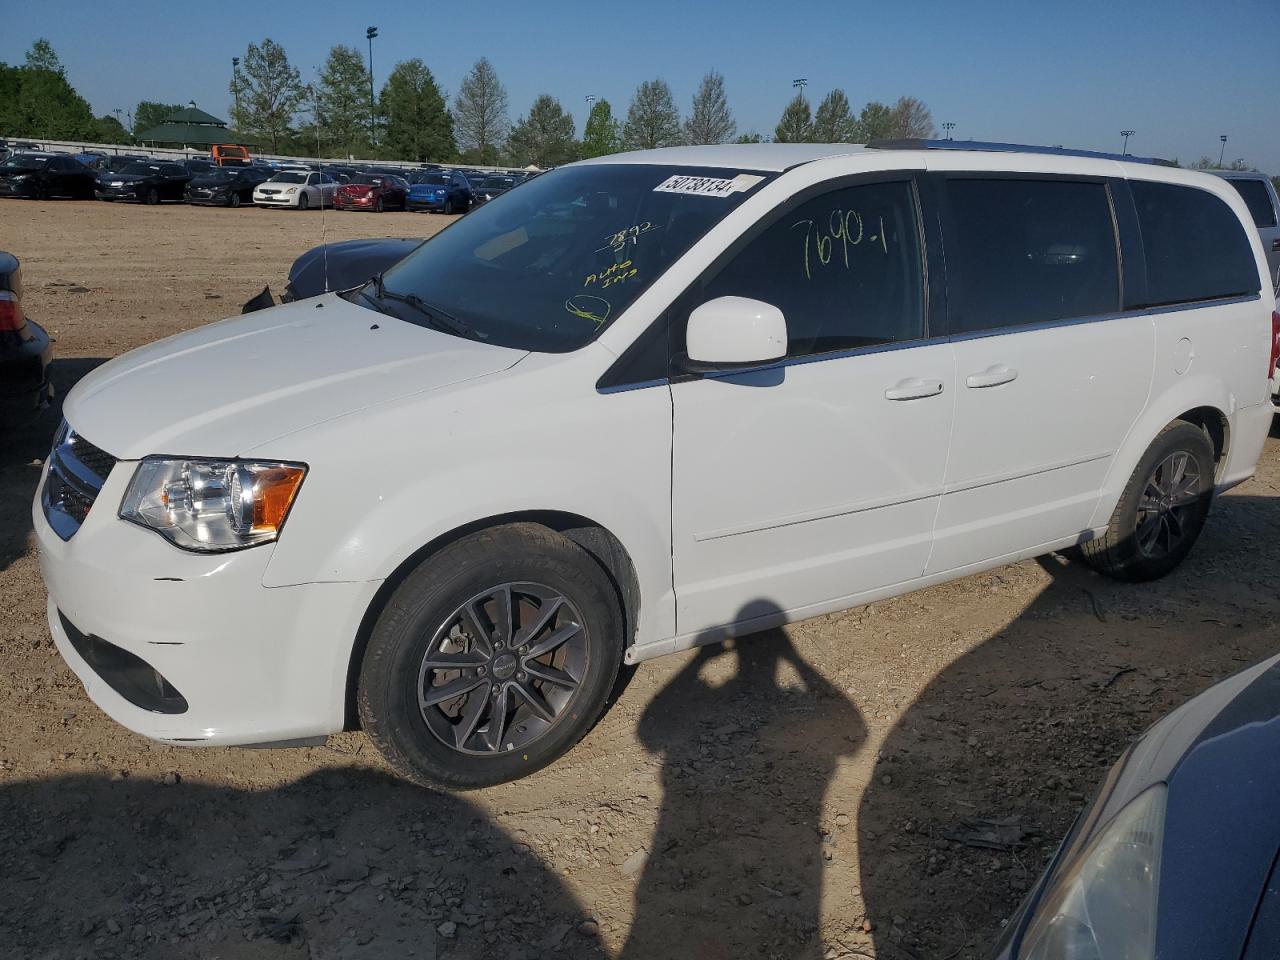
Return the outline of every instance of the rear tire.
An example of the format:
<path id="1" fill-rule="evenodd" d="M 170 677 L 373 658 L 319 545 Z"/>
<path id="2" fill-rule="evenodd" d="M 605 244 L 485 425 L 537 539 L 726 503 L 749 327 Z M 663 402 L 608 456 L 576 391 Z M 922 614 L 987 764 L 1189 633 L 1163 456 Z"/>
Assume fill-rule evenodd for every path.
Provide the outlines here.
<path id="1" fill-rule="evenodd" d="M 1080 545 L 1082 559 L 1099 572 L 1119 580 L 1139 582 L 1161 578 L 1177 567 L 1192 549 L 1205 524 L 1211 504 L 1214 486 L 1215 463 L 1213 446 L 1202 429 L 1184 421 L 1174 421 L 1158 435 L 1135 468 L 1112 515 L 1105 535 Z"/>
<path id="2" fill-rule="evenodd" d="M 538 524 L 520 523 L 478 532 L 449 545 L 412 572 L 391 596 L 375 624 L 361 666 L 356 703 L 364 730 L 398 773 L 418 784 L 468 790 L 521 778 L 555 761 L 581 739 L 603 711 L 623 655 L 623 621 L 610 580 L 587 552 L 566 537 Z"/>

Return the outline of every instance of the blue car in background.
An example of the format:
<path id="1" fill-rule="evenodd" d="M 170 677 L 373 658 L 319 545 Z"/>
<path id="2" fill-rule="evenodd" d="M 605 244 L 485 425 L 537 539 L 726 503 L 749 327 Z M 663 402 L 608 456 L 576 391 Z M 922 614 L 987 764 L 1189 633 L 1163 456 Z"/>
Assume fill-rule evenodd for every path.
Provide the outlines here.
<path id="1" fill-rule="evenodd" d="M 470 184 L 464 175 L 456 171 L 430 171 L 417 174 L 411 178 L 406 207 L 411 211 L 439 211 L 447 214 L 466 213 L 472 204 L 473 192 Z"/>

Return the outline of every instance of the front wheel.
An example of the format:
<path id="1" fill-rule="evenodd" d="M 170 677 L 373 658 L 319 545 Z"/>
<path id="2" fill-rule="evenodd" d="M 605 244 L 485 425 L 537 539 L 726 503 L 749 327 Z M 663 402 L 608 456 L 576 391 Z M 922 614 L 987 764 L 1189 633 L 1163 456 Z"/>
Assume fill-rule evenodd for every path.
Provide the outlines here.
<path id="1" fill-rule="evenodd" d="M 361 667 L 357 699 L 362 726 L 394 769 L 417 784 L 469 789 L 515 780 L 550 764 L 577 743 L 601 714 L 624 653 L 622 618 L 611 581 L 586 551 L 556 532 L 536 524 L 515 524 L 473 534 L 452 544 L 417 568 L 394 592 L 374 626 Z"/>
<path id="2" fill-rule="evenodd" d="M 1156 579 L 1172 571 L 1187 556 L 1205 525 L 1213 495 L 1215 460 L 1212 446 L 1203 429 L 1182 420 L 1166 426 L 1153 442 L 1133 472 L 1112 515 L 1105 536 L 1082 544 L 1081 553 L 1088 564 L 1098 571 L 1117 579 L 1134 582 Z"/>
<path id="3" fill-rule="evenodd" d="M 160 201 L 158 190 L 155 188 L 149 188 L 146 194 L 145 201 L 146 205 L 158 205 Z"/>
<path id="4" fill-rule="evenodd" d="M 380 213 L 384 212 L 384 202 L 382 197 L 378 197 L 375 204 L 374 212 Z"/>
<path id="5" fill-rule="evenodd" d="M 300 195 L 297 206 L 297 209 L 302 210 L 308 209 L 309 205 L 309 199 L 307 194 L 304 193 Z"/>
<path id="6" fill-rule="evenodd" d="M 238 208 L 242 202 L 240 194 L 232 191 L 229 198 L 229 206 L 233 208 Z"/>
<path id="7" fill-rule="evenodd" d="M 443 213 L 447 215 L 452 215 L 455 211 L 454 205 L 452 199 L 448 198 L 445 202 L 443 208 Z"/>

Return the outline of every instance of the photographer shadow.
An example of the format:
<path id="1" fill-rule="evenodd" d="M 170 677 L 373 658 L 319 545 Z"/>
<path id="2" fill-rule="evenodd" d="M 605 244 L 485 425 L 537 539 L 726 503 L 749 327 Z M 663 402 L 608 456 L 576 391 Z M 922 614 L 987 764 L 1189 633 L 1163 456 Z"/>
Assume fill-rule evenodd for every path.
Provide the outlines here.
<path id="1" fill-rule="evenodd" d="M 856 707 L 798 654 L 786 632 L 779 627 L 721 645 L 700 647 L 687 664 L 648 704 L 638 727 L 645 748 L 664 757 L 661 776 L 663 797 L 655 832 L 637 888 L 634 921 L 620 957 L 630 960 L 683 956 L 712 960 L 760 956 L 820 956 L 821 897 L 824 884 L 840 867 L 831 860 L 832 839 L 824 824 L 824 800 L 838 761 L 857 752 L 866 739 L 866 727 Z M 741 620 L 779 612 L 777 605 L 754 603 L 740 613 Z"/>

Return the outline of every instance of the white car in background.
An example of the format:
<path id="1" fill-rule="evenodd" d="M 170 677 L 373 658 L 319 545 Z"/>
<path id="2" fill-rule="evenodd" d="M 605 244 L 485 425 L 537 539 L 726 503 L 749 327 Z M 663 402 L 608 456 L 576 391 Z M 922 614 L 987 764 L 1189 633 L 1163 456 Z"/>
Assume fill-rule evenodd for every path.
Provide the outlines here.
<path id="1" fill-rule="evenodd" d="M 281 171 L 254 189 L 253 198 L 255 204 L 266 207 L 272 206 L 305 209 L 309 207 L 332 206 L 333 195 L 339 185 L 338 181 L 324 173 L 300 171 Z"/>

